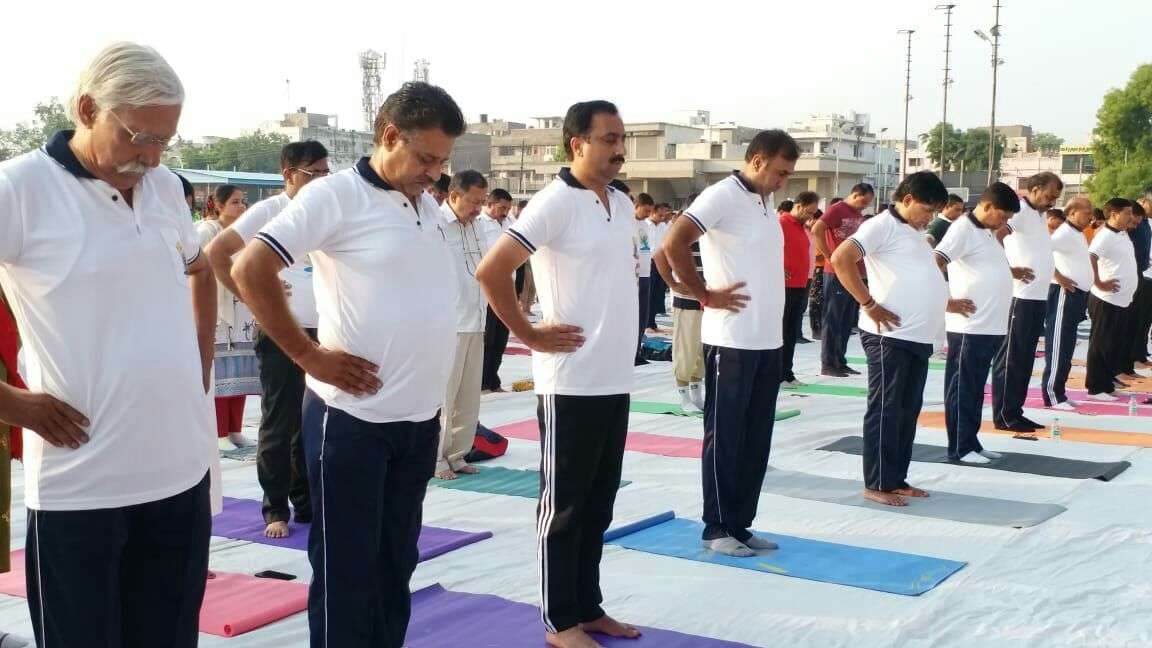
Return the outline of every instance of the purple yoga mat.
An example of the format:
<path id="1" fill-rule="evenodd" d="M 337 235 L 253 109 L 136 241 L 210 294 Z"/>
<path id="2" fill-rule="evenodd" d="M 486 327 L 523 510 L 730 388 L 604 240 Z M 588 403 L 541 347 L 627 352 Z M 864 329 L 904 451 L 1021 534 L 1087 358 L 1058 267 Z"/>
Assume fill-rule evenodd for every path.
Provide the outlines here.
<path id="1" fill-rule="evenodd" d="M 496 596 L 447 591 L 437 584 L 412 593 L 412 613 L 405 644 L 409 648 L 438 648 L 459 644 L 477 648 L 545 648 L 544 631 L 538 608 L 532 605 L 510 601 Z M 640 639 L 619 639 L 594 634 L 595 639 L 607 648 L 751 648 L 744 644 L 658 629 L 643 627 Z"/>
<path id="2" fill-rule="evenodd" d="M 212 535 L 262 544 L 307 551 L 310 524 L 288 523 L 291 533 L 287 539 L 272 539 L 263 535 L 265 525 L 263 521 L 260 501 L 224 497 L 223 512 L 213 518 Z M 474 533 L 442 528 L 423 526 L 418 543 L 419 558 L 421 562 L 491 537 L 491 532 Z"/>
<path id="3" fill-rule="evenodd" d="M 1129 393 L 1117 393 L 1118 401 L 1109 403 L 1093 401 L 1086 398 L 1087 394 L 1086 390 L 1070 389 L 1066 391 L 1067 397 L 1077 403 L 1076 413 L 1090 415 L 1102 415 L 1129 416 Z M 1041 388 L 1029 388 L 1025 407 L 1039 409 L 1045 409 Z M 1152 406 L 1142 405 L 1146 397 L 1142 395 L 1136 394 L 1136 416 L 1152 417 Z M 991 392 L 991 387 L 986 385 L 986 404 L 990 404 Z"/>

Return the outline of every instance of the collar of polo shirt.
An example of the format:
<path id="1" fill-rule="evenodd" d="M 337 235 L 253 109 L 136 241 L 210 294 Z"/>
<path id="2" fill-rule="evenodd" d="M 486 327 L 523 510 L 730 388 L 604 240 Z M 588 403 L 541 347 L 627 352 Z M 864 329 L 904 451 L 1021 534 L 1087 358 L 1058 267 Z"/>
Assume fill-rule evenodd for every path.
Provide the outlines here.
<path id="1" fill-rule="evenodd" d="M 1070 221 L 1066 220 L 1064 223 L 1074 230 L 1082 233 L 1084 228 L 1081 228 L 1076 226 Z"/>
<path id="2" fill-rule="evenodd" d="M 898 212 L 895 205 L 889 206 L 889 212 L 895 219 L 901 223 L 906 225 L 908 224 L 907 220 L 902 217 Z"/>
<path id="3" fill-rule="evenodd" d="M 359 159 L 355 166 L 357 172 L 365 181 L 378 188 L 387 191 L 398 191 L 394 187 L 384 180 L 371 166 L 369 157 L 365 156 Z"/>
<path id="4" fill-rule="evenodd" d="M 966 215 L 970 222 L 976 227 L 980 229 L 987 229 L 987 227 L 976 218 L 973 212 L 966 213 Z"/>
<path id="5" fill-rule="evenodd" d="M 1106 224 L 1105 223 L 1105 227 L 1115 233 L 1116 233 L 1120 234 L 1121 230 L 1115 228 L 1110 225 Z"/>
<path id="6" fill-rule="evenodd" d="M 733 170 L 732 174 L 744 189 L 750 193 L 759 194 L 743 174 L 740 170 Z"/>
<path id="7" fill-rule="evenodd" d="M 45 151 L 49 156 L 77 178 L 88 179 L 98 179 L 84 167 L 70 147 L 69 144 L 75 133 L 75 130 L 63 130 L 55 133 L 45 146 Z"/>

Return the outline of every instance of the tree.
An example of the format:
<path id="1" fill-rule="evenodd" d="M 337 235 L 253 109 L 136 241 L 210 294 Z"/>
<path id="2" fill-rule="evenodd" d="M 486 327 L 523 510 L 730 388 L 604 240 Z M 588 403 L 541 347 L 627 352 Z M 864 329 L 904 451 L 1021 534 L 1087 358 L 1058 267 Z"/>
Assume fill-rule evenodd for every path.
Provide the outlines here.
<path id="1" fill-rule="evenodd" d="M 11 130 L 0 129 L 0 160 L 16 156 L 43 146 L 50 137 L 58 131 L 73 128 L 72 123 L 58 97 L 51 97 L 48 102 L 38 103 L 34 110 L 35 120 L 30 123 L 25 122 L 19 123 Z"/>
<path id="2" fill-rule="evenodd" d="M 1097 172 L 1087 183 L 1092 200 L 1098 204 L 1114 197 L 1136 198 L 1152 181 L 1152 64 L 1145 64 L 1135 70 L 1125 88 L 1112 90 L 1107 93 L 1097 114 L 1097 125 L 1094 131 L 1093 157 Z"/>
<path id="3" fill-rule="evenodd" d="M 959 171 L 963 168 L 966 172 L 988 168 L 988 128 L 975 128 L 964 131 L 954 128 L 951 124 L 940 122 L 927 133 L 921 136 L 929 157 L 935 165 L 945 171 Z M 1005 139 L 998 135 L 994 157 L 996 166 L 998 166 L 1005 150 Z M 941 133 L 945 133 L 946 160 L 945 165 L 941 165 L 940 153 Z"/>
<path id="4" fill-rule="evenodd" d="M 233 170 L 248 172 L 279 173 L 280 169 L 280 153 L 283 146 L 290 141 L 285 135 L 277 133 L 266 133 L 259 130 L 252 134 L 230 139 L 222 139 L 212 144 L 200 147 L 189 146 L 181 150 L 181 161 L 184 168 L 199 169 Z"/>
<path id="5" fill-rule="evenodd" d="M 964 166 L 966 171 L 988 170 L 989 132 L 988 128 L 972 128 L 965 132 Z M 1003 136 L 997 135 L 993 157 L 993 168 L 999 168 L 1006 146 L 1006 141 Z"/>
<path id="6" fill-rule="evenodd" d="M 1060 148 L 1064 144 L 1064 139 L 1054 134 L 1046 132 L 1039 132 L 1034 135 L 1032 139 L 1033 147 L 1044 155 L 1050 156 L 1059 154 Z"/>

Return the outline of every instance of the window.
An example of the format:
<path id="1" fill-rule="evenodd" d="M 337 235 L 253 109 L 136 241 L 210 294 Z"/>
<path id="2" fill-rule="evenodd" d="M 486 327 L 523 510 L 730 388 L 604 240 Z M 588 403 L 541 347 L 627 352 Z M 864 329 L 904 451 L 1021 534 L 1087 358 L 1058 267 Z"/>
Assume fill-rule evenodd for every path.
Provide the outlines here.
<path id="1" fill-rule="evenodd" d="M 498 146 L 498 156 L 511 156 L 515 155 L 515 151 L 516 147 L 512 146 Z"/>
<path id="2" fill-rule="evenodd" d="M 721 159 L 723 154 L 723 144 L 712 144 L 710 148 L 710 159 Z"/>
<path id="3" fill-rule="evenodd" d="M 1062 156 L 1061 165 L 1061 173 L 1066 174 L 1080 174 L 1078 173 L 1090 174 L 1095 173 L 1094 161 L 1091 154 L 1066 154 Z"/>

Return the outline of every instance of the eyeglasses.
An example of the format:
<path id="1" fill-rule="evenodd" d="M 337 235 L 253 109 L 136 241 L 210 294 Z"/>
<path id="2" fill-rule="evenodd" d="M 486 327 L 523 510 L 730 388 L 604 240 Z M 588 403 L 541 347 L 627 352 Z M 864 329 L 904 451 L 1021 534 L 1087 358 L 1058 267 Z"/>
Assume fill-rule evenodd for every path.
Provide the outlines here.
<path id="1" fill-rule="evenodd" d="M 331 174 L 331 169 L 306 169 L 297 167 L 293 167 L 292 170 L 300 172 L 311 178 L 327 176 Z"/>
<path id="2" fill-rule="evenodd" d="M 130 141 L 133 145 L 142 147 L 157 146 L 166 150 L 170 147 L 171 141 L 176 135 L 167 138 L 163 138 L 143 132 L 137 132 L 128 127 L 122 119 L 113 111 L 107 111 L 112 115 L 124 130 L 130 134 Z"/>

